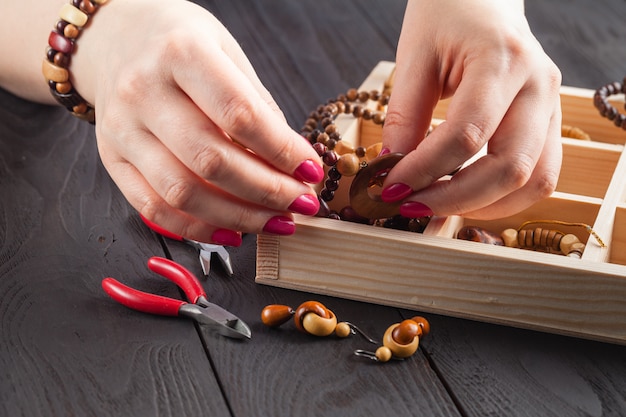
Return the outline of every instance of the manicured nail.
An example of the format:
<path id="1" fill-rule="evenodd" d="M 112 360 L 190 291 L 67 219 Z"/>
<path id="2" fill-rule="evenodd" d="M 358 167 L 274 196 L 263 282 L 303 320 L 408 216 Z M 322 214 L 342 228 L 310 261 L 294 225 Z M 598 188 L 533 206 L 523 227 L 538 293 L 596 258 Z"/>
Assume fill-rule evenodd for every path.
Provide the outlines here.
<path id="1" fill-rule="evenodd" d="M 429 207 L 422 203 L 416 202 L 407 202 L 399 206 L 401 207 L 399 209 L 401 215 L 408 218 L 418 218 L 428 216 L 432 216 L 434 213 Z"/>
<path id="2" fill-rule="evenodd" d="M 402 200 L 414 192 L 411 187 L 405 184 L 401 183 L 395 183 L 384 188 L 381 193 L 381 198 L 384 202 L 391 203 Z"/>
<path id="3" fill-rule="evenodd" d="M 276 216 L 267 221 L 263 229 L 264 232 L 273 234 L 282 235 L 292 235 L 295 231 L 295 223 L 291 218 L 283 216 Z"/>
<path id="4" fill-rule="evenodd" d="M 382 148 L 378 156 L 379 156 L 379 157 L 390 153 L 390 149 L 386 147 Z"/>
<path id="5" fill-rule="evenodd" d="M 221 245 L 236 247 L 240 246 L 242 242 L 242 238 L 240 233 L 231 230 L 225 229 L 216 229 L 212 235 L 211 239 L 214 244 Z"/>
<path id="6" fill-rule="evenodd" d="M 307 160 L 302 162 L 294 172 L 294 177 L 299 180 L 304 182 L 313 183 L 318 183 L 322 181 L 324 177 L 324 171 L 321 165 L 317 163 L 312 160 Z"/>
<path id="7" fill-rule="evenodd" d="M 300 196 L 295 200 L 291 204 L 288 209 L 293 212 L 305 215 L 315 215 L 319 211 L 320 205 L 317 197 L 309 194 L 305 194 Z"/>

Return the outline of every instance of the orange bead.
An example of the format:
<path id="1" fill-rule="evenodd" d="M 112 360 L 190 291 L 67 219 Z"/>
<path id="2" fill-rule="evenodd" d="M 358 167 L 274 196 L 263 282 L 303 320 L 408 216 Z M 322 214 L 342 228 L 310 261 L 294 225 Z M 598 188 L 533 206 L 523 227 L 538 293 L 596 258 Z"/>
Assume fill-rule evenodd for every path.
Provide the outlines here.
<path id="1" fill-rule="evenodd" d="M 283 324 L 289 320 L 293 316 L 295 312 L 291 307 L 284 305 L 268 305 L 262 310 L 261 317 L 262 321 L 266 326 L 271 327 L 277 327 Z"/>

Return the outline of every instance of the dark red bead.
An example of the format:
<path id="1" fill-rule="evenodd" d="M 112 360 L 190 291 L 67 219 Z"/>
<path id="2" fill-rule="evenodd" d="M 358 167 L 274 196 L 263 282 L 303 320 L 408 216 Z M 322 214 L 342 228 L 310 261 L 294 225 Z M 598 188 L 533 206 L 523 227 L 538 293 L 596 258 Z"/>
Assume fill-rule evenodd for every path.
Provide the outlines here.
<path id="1" fill-rule="evenodd" d="M 73 50 L 74 44 L 72 41 L 66 38 L 55 31 L 51 31 L 48 41 L 50 47 L 57 51 L 62 52 L 67 55 L 71 54 Z"/>

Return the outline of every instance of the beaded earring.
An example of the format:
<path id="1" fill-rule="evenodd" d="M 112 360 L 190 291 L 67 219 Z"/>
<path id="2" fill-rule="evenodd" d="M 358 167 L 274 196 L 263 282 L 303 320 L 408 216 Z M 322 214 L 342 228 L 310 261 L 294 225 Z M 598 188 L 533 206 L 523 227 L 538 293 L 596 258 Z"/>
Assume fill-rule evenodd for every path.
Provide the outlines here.
<path id="1" fill-rule="evenodd" d="M 387 362 L 393 359 L 404 359 L 413 355 L 418 350 L 420 339 L 430 332 L 430 323 L 423 317 L 417 316 L 392 325 L 385 331 L 383 338 L 383 346 L 381 346 L 374 352 L 363 350 L 357 350 L 353 353 L 358 356 L 367 358 L 379 362 Z"/>
<path id="2" fill-rule="evenodd" d="M 269 327 L 278 327 L 290 320 L 293 316 L 295 326 L 300 331 L 312 335 L 322 337 L 328 336 L 334 334 L 342 339 L 358 332 L 366 339 L 372 343 L 377 343 L 353 324 L 348 322 L 337 322 L 337 318 L 333 312 L 318 301 L 306 301 L 295 310 L 288 306 L 275 304 L 266 306 L 262 311 L 261 315 L 261 319 L 264 324 Z"/>

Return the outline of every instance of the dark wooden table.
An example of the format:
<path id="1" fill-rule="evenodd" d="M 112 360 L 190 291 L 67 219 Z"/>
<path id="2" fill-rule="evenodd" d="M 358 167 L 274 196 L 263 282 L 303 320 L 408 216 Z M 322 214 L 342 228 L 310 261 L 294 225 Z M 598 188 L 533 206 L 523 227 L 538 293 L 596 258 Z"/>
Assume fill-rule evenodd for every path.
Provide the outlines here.
<path id="1" fill-rule="evenodd" d="M 113 276 L 144 290 L 180 298 L 180 293 L 171 283 L 149 272 L 144 263 L 152 255 L 168 256 L 201 274 L 194 250 L 179 243 L 161 240 L 141 223 L 100 164 L 92 127 L 71 117 L 63 109 L 36 105 L 0 91 L 0 415 L 5 416 L 316 416 L 381 415 L 468 416 L 626 416 L 626 347 L 618 346 L 427 314 L 433 329 L 413 358 L 383 365 L 352 357 L 352 350 L 369 346 L 363 339 L 316 339 L 297 332 L 290 326 L 274 332 L 261 325 L 259 315 L 265 304 L 282 303 L 294 306 L 308 299 L 320 299 L 342 319 L 352 321 L 371 334 L 380 335 L 387 326 L 415 312 L 255 285 L 255 236 L 247 235 L 241 248 L 230 250 L 236 275 L 228 278 L 217 263 L 204 284 L 212 300 L 239 315 L 252 327 L 253 338 L 245 343 L 199 332 L 191 321 L 153 316 L 132 311 L 112 302 L 99 285 L 104 276 Z M 235 35 L 294 127 L 298 127 L 308 112 L 325 99 L 360 83 L 379 60 L 393 60 L 406 1 L 259 0 L 255 1 L 204 1 L 204 5 L 215 13 Z M 626 76 L 626 3 L 622 0 L 597 2 L 587 1 L 527 0 L 527 13 L 534 31 L 563 72 L 563 84 L 591 88 Z"/>

